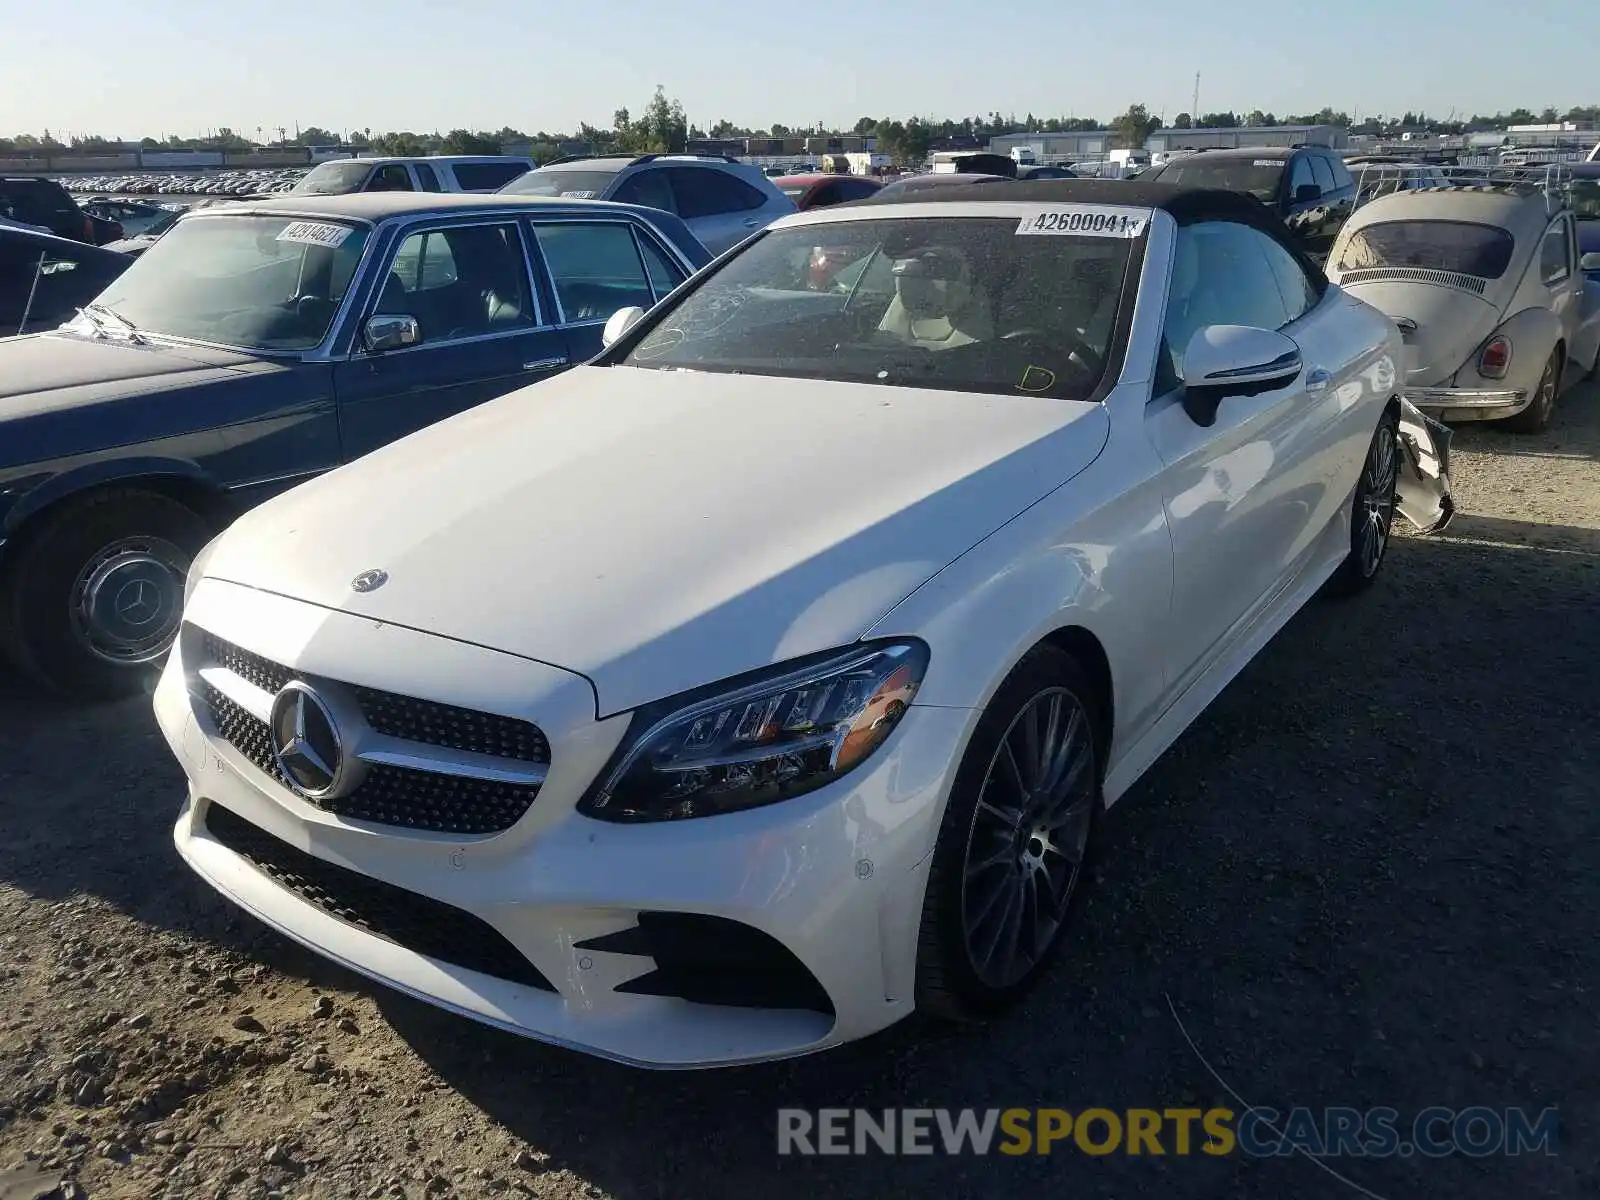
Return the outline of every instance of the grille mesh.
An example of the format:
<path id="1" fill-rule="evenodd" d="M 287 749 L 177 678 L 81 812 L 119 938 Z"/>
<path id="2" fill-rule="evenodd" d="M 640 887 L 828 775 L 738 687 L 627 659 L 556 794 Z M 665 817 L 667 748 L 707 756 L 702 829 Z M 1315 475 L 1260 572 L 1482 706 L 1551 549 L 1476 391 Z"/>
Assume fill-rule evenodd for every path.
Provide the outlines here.
<path id="1" fill-rule="evenodd" d="M 285 843 L 214 802 L 206 808 L 206 828 L 217 841 L 252 864 L 284 888 L 336 918 L 421 955 L 512 982 L 548 991 L 555 990 L 545 976 L 496 929 L 466 911 L 316 857 Z"/>
<path id="2" fill-rule="evenodd" d="M 507 830 L 525 814 L 539 793 L 539 785 L 473 778 L 389 765 L 372 765 L 358 787 L 344 796 L 307 801 L 342 818 L 433 832 L 484 835 Z M 385 735 L 444 748 L 488 754 L 530 762 L 548 762 L 548 744 L 540 730 L 528 722 L 359 687 L 354 689 L 365 717 L 374 730 Z M 202 682 L 199 691 L 221 738 L 282 787 L 292 786 L 276 763 L 268 725 L 215 688 Z M 290 670 L 207 634 L 205 648 L 210 660 L 269 692 L 275 692 L 295 676 Z"/>
<path id="3" fill-rule="evenodd" d="M 549 744 L 540 730 L 530 722 L 365 687 L 354 687 L 354 692 L 367 723 L 377 732 L 408 741 L 534 763 L 549 763 Z M 204 634 L 203 651 L 210 661 L 235 673 L 263 690 L 275 693 L 296 676 L 289 669 L 208 633 Z"/>

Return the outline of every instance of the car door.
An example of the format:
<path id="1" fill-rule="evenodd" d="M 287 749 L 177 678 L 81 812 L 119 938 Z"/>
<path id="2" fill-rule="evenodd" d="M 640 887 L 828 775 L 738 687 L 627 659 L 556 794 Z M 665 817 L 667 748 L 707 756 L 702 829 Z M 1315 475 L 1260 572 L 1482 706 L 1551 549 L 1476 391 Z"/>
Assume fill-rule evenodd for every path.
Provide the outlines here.
<path id="1" fill-rule="evenodd" d="M 682 165 L 670 168 L 667 172 L 674 194 L 677 212 L 711 254 L 719 255 L 760 229 L 765 223 L 756 211 L 765 205 L 767 196 L 729 173 L 705 166 Z"/>
<path id="2" fill-rule="evenodd" d="M 1230 396 L 1220 402 L 1211 425 L 1200 424 L 1184 407 L 1183 351 L 1196 331 L 1208 325 L 1227 324 L 1273 329 L 1315 343 L 1315 310 L 1288 303 L 1263 245 L 1272 239 L 1250 226 L 1217 220 L 1184 227 L 1178 231 L 1155 395 L 1146 412 L 1147 431 L 1165 467 L 1164 501 L 1173 543 L 1176 570 L 1173 615 L 1165 650 L 1170 677 L 1180 690 L 1188 685 L 1291 580 L 1327 511 L 1332 430 L 1329 421 L 1330 376 L 1307 375 L 1327 370 L 1312 359 L 1291 384 L 1251 396 Z"/>
<path id="3" fill-rule="evenodd" d="M 565 338 L 566 352 L 572 362 L 584 362 L 600 352 L 605 321 L 615 312 L 632 305 L 647 309 L 686 277 L 637 222 L 620 218 L 573 219 L 533 218 L 529 222 L 556 308 L 556 317 Z"/>
<path id="4" fill-rule="evenodd" d="M 567 365 L 565 340 L 541 308 L 529 274 L 527 250 L 517 220 L 501 218 L 410 227 L 381 268 L 381 286 L 372 288 L 349 360 L 339 364 L 334 379 L 340 407 L 342 445 L 346 460 L 356 458 L 409 432 L 543 378 Z M 414 317 L 422 335 L 416 344 L 382 351 L 368 350 L 360 334 L 366 320 L 378 315 Z"/>
<path id="5" fill-rule="evenodd" d="M 1567 347 L 1571 347 L 1580 324 L 1584 278 L 1578 270 L 1574 252 L 1576 241 L 1570 214 L 1562 213 L 1548 226 L 1540 246 L 1540 280 L 1547 293 L 1550 307 L 1561 322 Z"/>

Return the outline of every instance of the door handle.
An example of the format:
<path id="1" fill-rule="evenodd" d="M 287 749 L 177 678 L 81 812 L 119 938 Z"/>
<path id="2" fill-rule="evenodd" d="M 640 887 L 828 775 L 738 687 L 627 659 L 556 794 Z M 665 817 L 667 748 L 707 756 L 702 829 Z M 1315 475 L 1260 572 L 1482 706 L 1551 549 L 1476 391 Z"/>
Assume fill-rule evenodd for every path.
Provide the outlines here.
<path id="1" fill-rule="evenodd" d="M 743 224 L 745 228 L 756 228 L 760 222 L 757 218 L 744 219 Z"/>
<path id="2" fill-rule="evenodd" d="M 1326 369 L 1316 368 L 1307 373 L 1305 388 L 1307 392 L 1318 392 L 1326 389 L 1331 381 L 1331 375 Z"/>
<path id="3" fill-rule="evenodd" d="M 567 365 L 568 359 L 562 355 L 523 363 L 522 370 L 531 372 L 549 370 Z"/>

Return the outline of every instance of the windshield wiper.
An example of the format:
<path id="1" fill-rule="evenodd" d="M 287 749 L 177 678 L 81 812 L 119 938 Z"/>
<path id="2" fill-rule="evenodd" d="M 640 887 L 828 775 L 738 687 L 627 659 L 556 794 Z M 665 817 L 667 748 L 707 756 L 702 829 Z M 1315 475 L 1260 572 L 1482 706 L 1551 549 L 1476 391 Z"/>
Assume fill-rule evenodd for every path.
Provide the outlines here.
<path id="1" fill-rule="evenodd" d="M 105 328 L 95 321 L 95 316 L 109 317 L 121 325 L 130 340 L 136 344 L 146 344 L 146 340 L 141 334 L 136 324 L 124 315 L 101 304 L 91 304 L 79 310 L 95 324 L 97 329 Z"/>

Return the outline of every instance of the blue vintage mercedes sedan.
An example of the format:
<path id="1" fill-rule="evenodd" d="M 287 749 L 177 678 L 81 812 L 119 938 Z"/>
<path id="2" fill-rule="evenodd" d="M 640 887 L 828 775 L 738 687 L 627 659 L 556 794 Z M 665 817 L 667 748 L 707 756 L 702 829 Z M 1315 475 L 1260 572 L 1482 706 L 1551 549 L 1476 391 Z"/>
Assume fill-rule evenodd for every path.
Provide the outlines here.
<path id="1" fill-rule="evenodd" d="M 191 212 L 67 325 L 47 333 L 0 339 L 0 646 L 17 666 L 58 691 L 106 697 L 140 688 L 176 634 L 188 564 L 213 534 L 251 504 L 450 415 L 549 376 L 599 353 L 605 320 L 618 309 L 651 306 L 710 259 L 678 217 L 646 208 L 588 200 L 386 192 L 339 196 L 302 196 Z"/>

